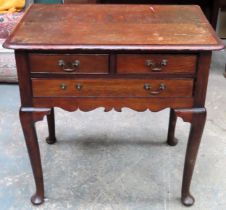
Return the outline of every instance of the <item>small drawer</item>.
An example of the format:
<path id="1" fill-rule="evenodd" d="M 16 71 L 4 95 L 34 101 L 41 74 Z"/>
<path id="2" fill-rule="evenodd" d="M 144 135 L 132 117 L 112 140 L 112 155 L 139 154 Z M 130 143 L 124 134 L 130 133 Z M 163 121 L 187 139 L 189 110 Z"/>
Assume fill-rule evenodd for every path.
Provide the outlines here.
<path id="1" fill-rule="evenodd" d="M 194 55 L 183 55 L 163 54 L 159 55 L 153 54 L 147 54 L 143 55 L 135 54 L 134 55 L 128 54 L 119 54 L 121 55 L 117 55 L 117 72 L 123 74 L 131 74 L 138 73 L 136 74 L 144 73 L 142 74 L 156 73 L 194 73 L 196 68 L 196 63 L 197 57 Z"/>
<path id="2" fill-rule="evenodd" d="M 109 63 L 108 55 L 100 54 L 84 54 L 86 55 L 78 54 L 29 54 L 29 57 L 31 72 L 50 73 L 57 73 L 84 74 L 107 74 L 108 72 L 108 65 L 109 67 L 108 61 Z"/>
<path id="3" fill-rule="evenodd" d="M 121 79 L 76 79 L 77 80 L 69 79 L 32 79 L 33 95 L 35 97 L 69 97 L 73 96 L 80 97 L 192 97 L 193 81 L 192 79 L 179 79 L 161 80 L 139 79 L 131 79 L 127 80 Z"/>

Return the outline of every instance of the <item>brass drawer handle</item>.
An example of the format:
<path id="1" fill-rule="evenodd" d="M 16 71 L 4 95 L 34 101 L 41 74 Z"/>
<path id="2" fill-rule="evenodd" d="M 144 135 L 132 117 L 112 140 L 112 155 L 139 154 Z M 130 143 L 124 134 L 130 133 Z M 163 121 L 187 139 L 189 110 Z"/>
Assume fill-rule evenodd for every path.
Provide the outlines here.
<path id="1" fill-rule="evenodd" d="M 82 84 L 76 84 L 75 87 L 78 91 L 81 91 L 82 87 Z"/>
<path id="2" fill-rule="evenodd" d="M 147 92 L 148 91 L 151 89 L 151 85 L 147 83 L 144 84 L 144 88 Z"/>
<path id="3" fill-rule="evenodd" d="M 151 68 L 151 70 L 157 72 L 161 71 L 163 66 L 167 66 L 168 62 L 168 60 L 167 59 L 163 59 L 159 64 L 157 64 L 152 60 L 146 60 L 145 63 L 146 66 Z"/>
<path id="4" fill-rule="evenodd" d="M 151 95 L 157 95 L 161 93 L 162 91 L 166 90 L 166 85 L 164 83 L 160 83 L 159 88 L 156 90 L 151 91 L 150 92 L 151 88 L 151 85 L 147 83 L 144 84 L 144 88 L 146 91 L 150 91 L 149 93 Z"/>
<path id="5" fill-rule="evenodd" d="M 166 85 L 162 83 L 161 83 L 158 89 L 154 91 L 152 91 L 148 94 L 155 95 L 157 95 L 161 93 L 162 91 L 166 90 Z"/>
<path id="6" fill-rule="evenodd" d="M 77 69 L 80 65 L 80 61 L 78 60 L 73 61 L 72 63 L 68 63 L 66 64 L 64 60 L 62 60 L 62 59 L 58 61 L 58 67 L 59 65 L 62 69 L 63 68 L 64 71 L 68 72 L 72 72 L 76 70 L 76 67 Z"/>
<path id="7" fill-rule="evenodd" d="M 67 89 L 67 85 L 63 83 L 60 84 L 60 89 L 62 90 L 66 90 Z"/>

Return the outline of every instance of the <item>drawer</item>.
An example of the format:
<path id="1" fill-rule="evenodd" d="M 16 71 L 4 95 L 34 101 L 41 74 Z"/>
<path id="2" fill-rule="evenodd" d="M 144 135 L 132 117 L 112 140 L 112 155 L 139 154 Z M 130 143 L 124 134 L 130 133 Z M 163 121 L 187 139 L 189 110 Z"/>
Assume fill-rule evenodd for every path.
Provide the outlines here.
<path id="1" fill-rule="evenodd" d="M 35 97 L 68 97 L 72 96 L 81 97 L 192 97 L 193 83 L 193 79 L 181 79 L 161 80 L 139 79 L 131 79 L 127 80 L 121 79 L 75 79 L 77 80 L 69 79 L 32 79 L 33 95 Z"/>
<path id="2" fill-rule="evenodd" d="M 121 55 L 117 55 L 117 72 L 120 73 L 125 74 L 142 73 L 146 74 L 151 73 L 158 73 L 156 72 L 163 73 L 194 73 L 196 68 L 196 63 L 197 57 L 194 55 L 185 55 L 163 54 L 159 55 L 153 54 L 147 54 L 143 55 L 135 54 L 134 55 L 128 54 L 119 54 Z"/>
<path id="3" fill-rule="evenodd" d="M 81 54 L 29 54 L 29 57 L 31 72 L 36 72 L 57 73 L 61 73 L 82 74 L 106 74 L 108 73 L 108 69 L 109 63 L 108 55 L 100 54 L 87 54 L 83 55 Z"/>

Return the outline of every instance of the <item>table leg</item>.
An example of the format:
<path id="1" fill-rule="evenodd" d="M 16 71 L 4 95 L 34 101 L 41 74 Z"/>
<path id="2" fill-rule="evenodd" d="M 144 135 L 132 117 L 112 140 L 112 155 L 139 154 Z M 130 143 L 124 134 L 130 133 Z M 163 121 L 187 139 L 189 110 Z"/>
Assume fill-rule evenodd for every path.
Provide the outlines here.
<path id="1" fill-rule="evenodd" d="M 48 125 L 49 135 L 46 139 L 46 142 L 49 144 L 54 144 L 56 142 L 55 131 L 55 125 L 54 108 L 51 108 L 51 111 L 49 115 L 47 115 L 47 121 Z"/>
<path id="2" fill-rule="evenodd" d="M 44 201 L 44 188 L 43 175 L 41 163 L 40 153 L 39 148 L 36 131 L 34 123 L 37 121 L 42 120 L 44 116 L 50 114 L 51 110 L 48 108 L 37 109 L 33 108 L 29 108 L 25 107 L 20 109 L 20 119 L 24 135 L 27 148 L 32 168 L 35 184 L 36 188 L 36 192 L 35 193 L 31 198 L 31 202 L 36 205 L 42 204 Z"/>
<path id="3" fill-rule="evenodd" d="M 167 144 L 171 146 L 175 146 L 178 142 L 178 141 L 175 137 L 175 129 L 177 118 L 175 111 L 172 109 L 170 109 L 169 125 L 168 131 Z"/>
<path id="4" fill-rule="evenodd" d="M 191 122 L 191 126 L 190 131 L 185 158 L 184 169 L 182 187 L 182 195 L 181 199 L 182 203 L 186 206 L 190 206 L 194 204 L 195 200 L 193 196 L 191 195 L 190 190 L 190 186 L 193 173 L 196 160 L 199 147 L 201 140 L 202 135 L 206 119 L 206 109 L 204 108 L 196 108 L 198 109 L 184 110 L 176 110 L 176 115 L 182 117 L 183 120 L 187 122 Z"/>
<path id="5" fill-rule="evenodd" d="M 225 63 L 225 69 L 224 76 L 226 79 L 226 65 Z"/>
<path id="6" fill-rule="evenodd" d="M 220 5 L 219 0 L 214 0 L 212 6 L 211 19 L 210 23 L 211 22 L 212 27 L 216 30 L 217 23 L 218 19 L 219 9 L 220 11 Z"/>

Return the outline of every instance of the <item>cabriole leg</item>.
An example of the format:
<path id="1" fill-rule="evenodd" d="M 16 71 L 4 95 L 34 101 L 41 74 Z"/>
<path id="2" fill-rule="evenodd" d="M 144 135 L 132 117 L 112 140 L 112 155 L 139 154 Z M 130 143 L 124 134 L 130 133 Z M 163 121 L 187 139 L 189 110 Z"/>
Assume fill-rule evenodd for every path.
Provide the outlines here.
<path id="1" fill-rule="evenodd" d="M 183 118 L 183 120 L 187 122 L 191 122 L 191 126 L 190 131 L 185 158 L 184 169 L 182 187 L 182 195 L 181 199 L 182 203 L 186 206 L 191 206 L 194 204 L 195 200 L 193 196 L 191 195 L 190 190 L 191 181 L 197 156 L 200 143 L 206 119 L 206 112 L 205 108 L 196 108 L 198 109 L 186 110 L 178 110 L 177 115 Z"/>
<path id="2" fill-rule="evenodd" d="M 49 144 L 54 144 L 56 142 L 55 129 L 55 119 L 54 112 L 54 108 L 51 108 L 51 111 L 49 115 L 47 115 L 47 119 L 48 127 L 49 135 L 46 139 L 46 142 Z"/>
<path id="3" fill-rule="evenodd" d="M 168 130 L 167 144 L 171 146 L 175 146 L 178 142 L 178 141 L 175 137 L 175 129 L 177 118 L 175 111 L 172 109 L 170 109 L 169 125 Z"/>
<path id="4" fill-rule="evenodd" d="M 36 131 L 34 123 L 37 121 L 42 120 L 44 116 L 50 114 L 51 110 L 48 108 L 36 108 L 22 107 L 20 110 L 20 119 L 24 135 L 27 148 L 32 168 L 35 183 L 36 189 L 36 190 L 35 194 L 31 197 L 31 201 L 34 205 L 38 205 L 43 203 L 44 201 L 44 188 L 43 175 L 41 161 L 39 148 Z"/>
<path id="5" fill-rule="evenodd" d="M 35 182 L 36 187 L 36 191 L 34 195 L 31 198 L 31 202 L 36 205 L 42 204 L 44 201 L 44 189 L 43 176 L 41 163 L 39 147 L 37 139 L 36 131 L 34 125 L 33 117 L 32 116 L 32 112 L 23 112 L 25 111 L 20 110 L 20 119 L 24 135 L 27 148 L 31 164 Z"/>

